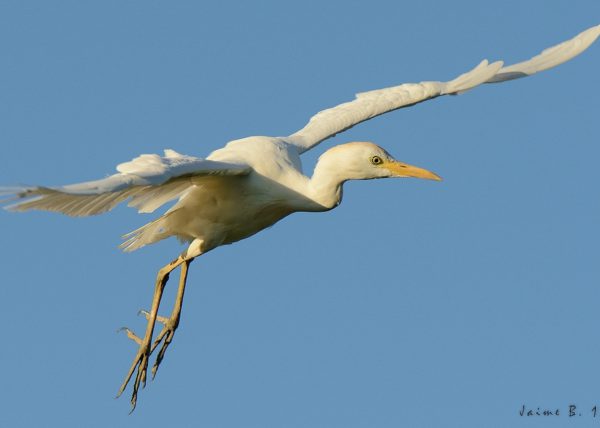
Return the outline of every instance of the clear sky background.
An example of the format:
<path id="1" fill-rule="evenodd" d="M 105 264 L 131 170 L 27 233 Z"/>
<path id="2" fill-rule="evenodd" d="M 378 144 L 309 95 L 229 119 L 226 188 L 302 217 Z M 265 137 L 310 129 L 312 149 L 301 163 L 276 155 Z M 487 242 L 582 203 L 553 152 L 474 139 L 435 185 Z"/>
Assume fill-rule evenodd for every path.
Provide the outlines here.
<path id="1" fill-rule="evenodd" d="M 181 326 L 155 381 L 141 392 L 138 409 L 129 417 L 129 391 L 119 400 L 113 399 L 135 353 L 135 345 L 115 330 L 124 325 L 141 332 L 145 323 L 135 312 L 149 305 L 156 271 L 183 249 L 174 238 L 129 255 L 117 250 L 121 235 L 155 218 L 122 206 L 104 216 L 76 219 L 50 213 L 0 213 L 1 245 L 0 426 L 7 427 L 433 427 L 520 427 L 599 426 L 590 409 L 600 403 L 600 197 L 600 47 L 599 43 L 571 62 L 532 78 L 480 88 L 460 97 L 447 97 L 380 117 L 330 140 L 306 156 L 306 172 L 311 173 L 317 155 L 333 145 L 353 140 L 374 140 L 401 160 L 431 169 L 445 178 L 441 183 L 416 180 L 385 180 L 347 183 L 341 207 L 326 214 L 296 214 L 251 239 L 213 251 L 192 264 Z M 121 162 L 166 148 L 202 157 L 232 139 L 253 135 L 286 135 L 300 128 L 317 111 L 351 99 L 356 92 L 423 80 L 449 80 L 485 58 L 521 61 L 600 22 L 599 0 L 414 1 L 222 2 L 8 1 L 0 2 L 0 183 L 59 185 L 105 177 Z M 523 406 L 567 410 L 569 404 L 577 405 L 582 417 L 524 418 L 517 412 Z"/>

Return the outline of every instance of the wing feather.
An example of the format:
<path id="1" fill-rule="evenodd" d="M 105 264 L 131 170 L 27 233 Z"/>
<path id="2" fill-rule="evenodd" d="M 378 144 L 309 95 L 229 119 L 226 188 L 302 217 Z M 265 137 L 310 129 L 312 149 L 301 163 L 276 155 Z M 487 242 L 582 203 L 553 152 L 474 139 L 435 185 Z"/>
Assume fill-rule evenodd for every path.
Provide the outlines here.
<path id="1" fill-rule="evenodd" d="M 382 114 L 444 95 L 454 95 L 461 94 L 484 83 L 496 83 L 527 76 L 554 67 L 571 59 L 587 49 L 600 35 L 600 24 L 583 32 L 572 39 L 545 50 L 540 54 L 527 61 L 504 67 L 501 61 L 489 64 L 486 59 L 472 70 L 449 82 L 427 81 L 419 83 L 408 83 L 397 86 L 357 94 L 354 100 L 320 112 L 311 118 L 305 127 L 287 137 L 286 140 L 297 148 L 300 153 L 307 151 L 321 142 L 362 122 Z"/>
<path id="2" fill-rule="evenodd" d="M 130 200 L 128 205 L 145 213 L 152 212 L 161 206 L 185 193 L 193 184 L 190 178 L 215 175 L 244 175 L 249 173 L 251 169 L 248 165 L 219 162 L 183 155 L 171 150 L 165 150 L 165 156 L 154 155 L 142 155 L 117 167 L 118 173 L 104 179 L 54 188 L 40 186 L 28 187 L 0 188 L 0 195 L 5 197 L 0 203 L 17 202 L 5 208 L 14 211 L 40 210 L 60 212 L 72 216 L 89 216 L 103 213 L 112 209 L 124 200 Z"/>
<path id="3" fill-rule="evenodd" d="M 554 67 L 563 63 L 573 58 L 581 53 L 591 46 L 600 35 L 600 24 L 584 31 L 573 38 L 557 45 L 544 50 L 538 55 L 528 60 L 502 68 L 494 77 L 484 83 L 496 83 L 528 76 Z"/>

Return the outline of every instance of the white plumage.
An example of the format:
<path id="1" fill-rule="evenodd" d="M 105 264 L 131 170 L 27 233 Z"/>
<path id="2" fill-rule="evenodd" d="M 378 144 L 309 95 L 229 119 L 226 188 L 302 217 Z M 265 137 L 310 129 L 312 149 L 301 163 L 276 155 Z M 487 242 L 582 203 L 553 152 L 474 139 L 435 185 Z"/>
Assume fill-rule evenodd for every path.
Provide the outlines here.
<path id="1" fill-rule="evenodd" d="M 383 149 L 372 143 L 350 143 L 334 147 L 321 156 L 312 177 L 303 175 L 300 155 L 325 140 L 357 124 L 384 113 L 440 96 L 461 94 L 484 83 L 496 83 L 527 76 L 550 68 L 569 60 L 585 50 L 600 36 L 600 24 L 585 31 L 570 40 L 548 49 L 527 61 L 505 67 L 501 61 L 490 63 L 485 60 L 472 70 L 448 82 L 426 82 L 407 84 L 357 94 L 354 100 L 317 113 L 302 129 L 286 137 L 255 136 L 229 142 L 224 148 L 214 151 L 205 159 L 183 155 L 171 150 L 165 150 L 164 155 L 146 154 L 118 165 L 116 174 L 100 180 L 54 188 L 44 187 L 2 188 L 0 193 L 9 197 L 2 202 L 13 201 L 7 208 L 14 211 L 41 210 L 54 211 L 73 216 L 88 216 L 106 212 L 125 201 L 140 212 L 149 214 L 170 201 L 177 200 L 174 206 L 157 219 L 126 235 L 122 248 L 131 251 L 171 236 L 191 244 L 176 260 L 159 270 L 151 310 L 145 313 L 148 319 L 147 330 L 142 339 L 126 328 L 128 336 L 141 345 L 119 393 L 120 395 L 137 369 L 131 402 L 134 408 L 140 383 L 145 383 L 149 355 L 162 343 L 152 370 L 155 374 L 178 325 L 189 263 L 196 257 L 221 245 L 232 243 L 252 235 L 270 226 L 291 213 L 301 211 L 328 211 L 341 202 L 343 184 L 346 180 L 397 177 L 413 177 L 440 180 L 434 173 L 399 162 Z M 182 267 L 175 307 L 170 317 L 164 318 L 157 315 L 163 290 L 169 275 L 178 266 Z M 165 325 L 153 343 L 153 333 L 156 320 Z"/>

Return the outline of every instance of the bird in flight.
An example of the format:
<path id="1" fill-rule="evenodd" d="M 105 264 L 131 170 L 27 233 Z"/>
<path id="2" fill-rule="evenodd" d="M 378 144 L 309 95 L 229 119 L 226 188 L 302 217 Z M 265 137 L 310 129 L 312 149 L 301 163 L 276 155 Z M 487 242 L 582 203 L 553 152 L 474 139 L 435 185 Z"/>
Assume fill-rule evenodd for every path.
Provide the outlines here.
<path id="1" fill-rule="evenodd" d="M 531 75 L 568 61 L 588 48 L 600 35 L 600 24 L 583 32 L 572 39 L 545 50 L 529 60 L 505 67 L 501 61 L 489 63 L 486 59 L 470 71 L 446 82 L 432 81 L 406 84 L 357 94 L 354 100 L 317 113 L 302 129 L 286 137 L 254 136 L 233 141 L 204 158 L 183 155 L 172 150 L 164 150 L 164 156 L 145 154 L 117 166 L 117 173 L 104 179 L 59 187 L 36 186 L 32 187 L 0 188 L 4 203 L 13 202 L 5 208 L 14 211 L 42 210 L 59 212 L 72 216 L 87 216 L 105 213 L 124 201 L 141 213 L 151 213 L 170 201 L 178 201 L 157 219 L 125 235 L 121 248 L 125 251 L 132 251 L 172 236 L 189 245 L 175 260 L 158 270 L 152 302 L 148 311 L 140 311 L 148 319 L 144 335 L 139 336 L 129 329 L 124 328 L 128 337 L 138 344 L 138 350 L 117 395 L 122 394 L 133 377 L 131 404 L 135 410 L 140 385 L 145 386 L 150 355 L 159 348 L 152 369 L 154 378 L 179 325 L 189 266 L 194 259 L 211 250 L 249 237 L 295 212 L 324 212 L 337 207 L 342 199 L 342 188 L 345 181 L 384 178 L 409 177 L 433 180 L 442 180 L 434 172 L 396 160 L 389 152 L 370 142 L 351 142 L 333 147 L 321 155 L 310 178 L 302 172 L 301 155 L 331 137 L 375 116 L 441 96 L 461 94 L 484 83 L 498 83 Z M 180 267 L 179 282 L 174 305 L 169 317 L 158 314 L 163 291 L 171 273 Z M 158 322 L 161 328 L 155 338 L 154 331 Z"/>

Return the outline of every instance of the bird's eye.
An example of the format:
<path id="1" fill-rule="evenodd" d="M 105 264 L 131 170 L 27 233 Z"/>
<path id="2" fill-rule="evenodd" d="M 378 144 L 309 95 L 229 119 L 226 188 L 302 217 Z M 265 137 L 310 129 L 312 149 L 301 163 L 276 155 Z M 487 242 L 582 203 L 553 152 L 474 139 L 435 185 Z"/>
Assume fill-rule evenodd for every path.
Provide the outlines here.
<path id="1" fill-rule="evenodd" d="M 370 160 L 373 165 L 379 165 L 384 162 L 383 161 L 380 156 L 372 156 Z"/>

